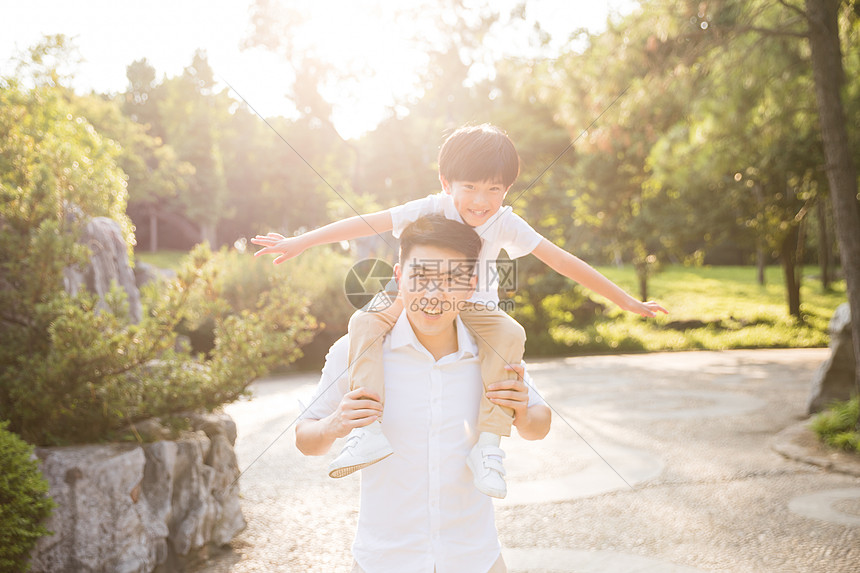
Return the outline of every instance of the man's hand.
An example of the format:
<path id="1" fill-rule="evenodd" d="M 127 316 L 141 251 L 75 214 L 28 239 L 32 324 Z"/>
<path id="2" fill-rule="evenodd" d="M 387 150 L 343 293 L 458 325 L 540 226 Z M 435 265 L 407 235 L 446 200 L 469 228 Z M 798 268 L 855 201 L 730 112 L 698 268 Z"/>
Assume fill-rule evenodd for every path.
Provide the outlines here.
<path id="1" fill-rule="evenodd" d="M 344 395 L 336 410 L 328 418 L 330 430 L 334 437 L 339 438 L 347 436 L 352 429 L 366 426 L 379 419 L 382 413 L 383 407 L 380 396 L 363 388 L 357 388 Z"/>
<path id="2" fill-rule="evenodd" d="M 253 244 L 265 247 L 254 253 L 255 257 L 270 253 L 279 255 L 272 263 L 279 264 L 302 253 L 306 248 L 300 237 L 285 237 L 281 234 L 272 232 L 264 236 L 258 235 L 249 241 Z"/>
<path id="3" fill-rule="evenodd" d="M 514 411 L 514 426 L 528 417 L 528 404 L 529 400 L 528 389 L 523 380 L 525 371 L 524 367 L 521 365 L 507 365 L 505 369 L 516 373 L 518 377 L 512 380 L 506 380 L 490 384 L 486 393 L 487 398 L 496 405 L 512 408 Z"/>

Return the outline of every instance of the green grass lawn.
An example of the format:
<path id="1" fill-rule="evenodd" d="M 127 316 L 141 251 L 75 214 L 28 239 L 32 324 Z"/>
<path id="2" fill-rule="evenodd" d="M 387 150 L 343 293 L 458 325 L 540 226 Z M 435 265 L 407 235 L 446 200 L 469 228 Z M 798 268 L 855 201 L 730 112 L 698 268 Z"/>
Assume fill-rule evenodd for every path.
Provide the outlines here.
<path id="1" fill-rule="evenodd" d="M 833 283 L 828 291 L 823 290 L 819 281 L 812 277 L 818 272 L 816 267 L 806 267 L 801 292 L 801 312 L 804 318 L 799 321 L 788 314 L 787 303 L 781 268 L 772 266 L 766 270 L 766 286 L 757 284 L 755 267 L 699 267 L 668 266 L 649 281 L 649 298 L 659 302 L 670 312 L 655 319 L 645 319 L 613 308 L 606 320 L 601 320 L 589 328 L 579 330 L 564 326 L 556 328 L 552 335 L 557 341 L 585 350 L 599 350 L 600 345 L 609 350 L 651 351 L 662 350 L 791 347 L 819 347 L 828 345 L 827 325 L 836 307 L 847 300 L 844 281 Z M 600 271 L 617 284 L 632 294 L 637 294 L 637 282 L 632 268 L 600 267 Z M 688 321 L 700 321 L 706 325 L 698 327 L 682 324 Z M 612 309 L 613 304 L 600 300 Z"/>
<path id="2" fill-rule="evenodd" d="M 178 271 L 181 265 L 182 260 L 188 253 L 187 251 L 169 250 L 163 250 L 154 252 L 135 252 L 136 259 L 160 268 L 168 269 Z"/>

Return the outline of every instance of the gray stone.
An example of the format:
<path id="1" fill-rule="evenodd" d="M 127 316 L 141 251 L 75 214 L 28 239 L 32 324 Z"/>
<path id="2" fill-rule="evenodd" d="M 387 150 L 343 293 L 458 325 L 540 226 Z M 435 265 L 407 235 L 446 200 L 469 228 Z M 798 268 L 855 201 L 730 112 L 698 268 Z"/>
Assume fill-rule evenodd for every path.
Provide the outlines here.
<path id="1" fill-rule="evenodd" d="M 137 436 L 145 442 L 156 442 L 154 441 L 169 439 L 171 436 L 170 430 L 161 424 L 158 419 L 152 418 L 132 424 L 122 432 L 131 432 Z"/>
<path id="2" fill-rule="evenodd" d="M 218 502 L 217 506 L 216 518 L 210 538 L 211 543 L 222 545 L 227 543 L 245 528 L 247 524 L 241 511 L 238 492 L 238 480 L 240 473 L 237 460 L 230 437 L 224 433 L 214 435 L 211 439 L 212 445 L 206 463 L 215 470 L 215 476 L 212 483 L 212 494 Z"/>
<path id="3" fill-rule="evenodd" d="M 223 412 L 214 412 L 210 413 L 194 413 L 189 416 L 193 430 L 201 430 L 211 439 L 216 435 L 226 435 L 231 446 L 235 444 L 237 433 L 236 424 L 230 416 Z"/>
<path id="4" fill-rule="evenodd" d="M 136 259 L 135 264 L 134 273 L 136 285 L 139 288 L 149 283 L 158 282 L 177 277 L 176 273 L 168 269 L 163 269 Z"/>
<path id="5" fill-rule="evenodd" d="M 207 538 L 206 533 L 211 530 L 215 517 L 215 510 L 208 498 L 212 476 L 209 468 L 204 467 L 203 460 L 210 447 L 210 440 L 202 434 L 177 441 L 177 454 L 173 484 L 172 507 L 173 511 L 169 521 L 170 535 L 170 543 L 175 553 L 181 556 L 189 555 L 192 550 L 201 548 L 205 545 Z"/>
<path id="6" fill-rule="evenodd" d="M 102 298 L 108 293 L 115 282 L 126 292 L 131 320 L 136 323 L 140 321 L 142 314 L 142 304 L 135 276 L 129 264 L 128 255 L 128 246 L 116 221 L 105 217 L 95 217 L 88 221 L 80 241 L 91 250 L 92 254 L 88 265 L 84 268 L 68 268 L 65 272 L 65 290 L 74 296 L 84 288 Z M 104 303 L 100 302 L 100 307 L 104 309 Z"/>
<path id="7" fill-rule="evenodd" d="M 42 461 L 42 470 L 50 485 L 50 494 L 58 505 L 46 526 L 56 533 L 40 540 L 32 554 L 32 571 L 123 572 L 179 571 L 211 545 L 224 545 L 247 526 L 239 504 L 238 478 L 239 469 L 231 441 L 235 441 L 235 424 L 229 416 L 223 413 L 201 415 L 195 425 L 206 428 L 211 438 L 202 429 L 185 433 L 179 441 L 159 441 L 142 445 L 132 444 L 89 445 L 64 448 L 39 448 L 36 453 Z"/>
<path id="8" fill-rule="evenodd" d="M 140 484 L 144 474 L 145 457 L 141 447 L 121 445 L 102 445 L 38 449 L 37 454 L 42 460 L 42 471 L 50 485 L 52 498 L 58 504 L 46 525 L 55 534 L 39 540 L 32 554 L 32 572 L 72 571 L 89 572 L 150 572 L 164 556 L 158 549 L 158 539 L 167 535 L 167 528 L 155 520 L 146 506 L 140 503 Z"/>
<path id="9" fill-rule="evenodd" d="M 831 402 L 848 400 L 856 392 L 855 379 L 855 361 L 851 328 L 850 308 L 848 303 L 843 303 L 836 310 L 829 324 L 830 342 L 831 353 L 827 360 L 821 365 L 813 380 L 810 394 L 807 405 L 808 414 L 819 412 L 826 408 Z"/>

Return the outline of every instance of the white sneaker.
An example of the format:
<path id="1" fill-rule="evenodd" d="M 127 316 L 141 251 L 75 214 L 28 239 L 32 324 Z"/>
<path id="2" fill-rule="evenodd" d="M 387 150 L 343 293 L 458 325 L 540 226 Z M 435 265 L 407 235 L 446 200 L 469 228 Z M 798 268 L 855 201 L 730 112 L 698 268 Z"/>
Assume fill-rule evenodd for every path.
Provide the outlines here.
<path id="1" fill-rule="evenodd" d="M 367 426 L 353 429 L 347 437 L 346 443 L 340 454 L 329 464 L 329 476 L 333 478 L 339 478 L 347 476 L 356 471 L 380 461 L 393 453 L 390 443 L 382 431 L 381 422 L 376 421 Z"/>
<path id="2" fill-rule="evenodd" d="M 499 436 L 482 432 L 478 442 L 471 450 L 467 458 L 467 464 L 474 477 L 473 483 L 479 491 L 489 496 L 502 499 L 506 496 L 505 472 L 502 460 L 505 456 L 504 451 L 498 446 Z"/>

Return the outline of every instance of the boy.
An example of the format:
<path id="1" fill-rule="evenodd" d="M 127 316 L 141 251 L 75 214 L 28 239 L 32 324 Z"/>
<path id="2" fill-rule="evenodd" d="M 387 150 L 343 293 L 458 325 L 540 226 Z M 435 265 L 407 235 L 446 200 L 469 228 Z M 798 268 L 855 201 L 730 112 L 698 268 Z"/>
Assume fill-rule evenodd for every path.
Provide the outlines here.
<path id="1" fill-rule="evenodd" d="M 654 302 L 639 302 L 584 262 L 545 239 L 502 202 L 519 174 L 519 157 L 511 140 L 497 127 L 485 125 L 461 127 L 447 138 L 439 152 L 439 176 L 442 192 L 373 214 L 354 217 L 330 224 L 297 237 L 286 238 L 276 233 L 256 237 L 250 242 L 265 247 L 254 254 L 278 253 L 275 265 L 295 256 L 312 246 L 348 240 L 392 230 L 398 238 L 406 226 L 423 216 L 436 213 L 467 224 L 477 231 L 483 242 L 477 266 L 478 282 L 474 295 L 460 307 L 460 317 L 474 335 L 478 345 L 484 384 L 518 377 L 509 365 L 521 363 L 526 335 L 521 326 L 498 307 L 498 275 L 494 264 L 502 248 L 513 259 L 531 253 L 554 270 L 607 298 L 625 310 L 651 317 L 666 310 Z M 363 387 L 383 397 L 382 340 L 403 308 L 400 297 L 393 297 L 391 307 L 373 312 L 356 312 L 350 320 L 349 373 L 351 389 Z M 513 412 L 501 397 L 489 398 L 485 394 L 481 402 L 478 420 L 479 440 L 466 459 L 478 490 L 493 497 L 503 498 L 506 494 L 500 437 L 510 435 Z M 342 477 L 387 457 L 393 452 L 381 430 L 381 422 L 376 422 L 352 431 L 343 450 L 329 468 L 331 477 Z M 430 308 L 429 315 L 439 310 Z"/>

